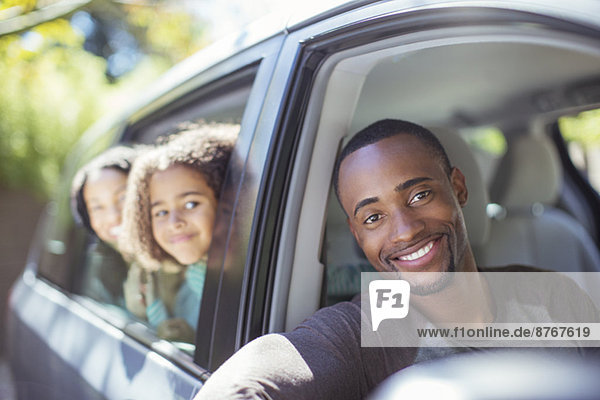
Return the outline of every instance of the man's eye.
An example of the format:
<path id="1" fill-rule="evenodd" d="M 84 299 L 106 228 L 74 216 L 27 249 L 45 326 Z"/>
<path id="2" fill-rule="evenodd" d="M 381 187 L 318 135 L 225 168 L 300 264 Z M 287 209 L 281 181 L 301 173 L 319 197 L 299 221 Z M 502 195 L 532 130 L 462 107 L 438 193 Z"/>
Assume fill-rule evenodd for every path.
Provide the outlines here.
<path id="1" fill-rule="evenodd" d="M 364 224 L 372 224 L 376 222 L 381 219 L 381 215 L 379 214 L 373 214 L 371 215 L 365 219 Z"/>
<path id="2" fill-rule="evenodd" d="M 412 198 L 409 204 L 413 204 L 417 202 L 421 201 L 427 198 L 431 193 L 431 191 L 430 190 L 426 190 L 418 193 Z"/>
<path id="3" fill-rule="evenodd" d="M 198 206 L 199 202 L 195 201 L 187 201 L 184 206 L 185 206 L 185 209 L 192 209 Z"/>

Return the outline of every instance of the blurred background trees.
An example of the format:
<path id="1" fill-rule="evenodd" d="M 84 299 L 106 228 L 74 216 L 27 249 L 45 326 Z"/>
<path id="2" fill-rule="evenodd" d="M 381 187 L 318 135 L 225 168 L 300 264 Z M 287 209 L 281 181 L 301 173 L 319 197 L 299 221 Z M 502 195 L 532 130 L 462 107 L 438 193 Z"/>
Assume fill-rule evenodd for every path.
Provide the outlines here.
<path id="1" fill-rule="evenodd" d="M 136 96 L 141 95 L 147 86 L 170 67 L 210 42 L 261 16 L 274 5 L 280 7 L 281 0 L 0 0 L 0 255 L 0 321 L 3 317 L 8 289 L 26 264 L 26 256 L 36 224 L 44 203 L 62 186 L 57 184 L 65 157 L 84 131 L 104 114 L 120 110 Z M 3 353 L 3 326 L 0 322 L 0 364 Z"/>
<path id="2" fill-rule="evenodd" d="M 65 156 L 84 130 L 103 114 L 127 102 L 131 95 L 142 88 L 171 66 L 204 46 L 207 41 L 205 31 L 206 24 L 184 7 L 182 2 L 153 0 L 127 2 L 106 0 L 51 1 L 47 0 L 0 0 L 0 188 L 7 190 L 24 190 L 35 193 L 41 201 L 48 198 L 56 184 Z"/>
<path id="3" fill-rule="evenodd" d="M 587 178 L 595 189 L 600 193 L 600 108 L 579 113 L 578 115 L 574 116 L 563 117 L 559 119 L 559 126 L 564 138 L 568 144 L 569 154 L 574 164 Z"/>
<path id="4" fill-rule="evenodd" d="M 120 107 L 171 66 L 203 47 L 226 30 L 236 28 L 274 8 L 288 6 L 295 2 L 283 0 L 79 0 L 0 0 L 0 191 L 21 190 L 34 194 L 43 202 L 51 195 L 67 153 L 86 128 L 102 115 Z M 561 118 L 559 122 L 574 161 L 599 190 L 600 183 L 600 110 L 594 110 L 572 117 Z M 499 155 L 503 153 L 505 146 L 501 132 L 484 131 L 471 137 L 482 150 Z"/>

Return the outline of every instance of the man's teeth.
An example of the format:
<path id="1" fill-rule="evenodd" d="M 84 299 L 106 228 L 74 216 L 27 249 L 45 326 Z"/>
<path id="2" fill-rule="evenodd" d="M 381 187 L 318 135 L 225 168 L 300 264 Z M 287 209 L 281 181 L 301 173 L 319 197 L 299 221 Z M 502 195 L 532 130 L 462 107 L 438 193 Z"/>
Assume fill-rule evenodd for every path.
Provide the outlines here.
<path id="1" fill-rule="evenodd" d="M 406 261 L 410 261 L 415 260 L 422 257 L 430 252 L 433 246 L 433 242 L 434 241 L 430 242 L 422 248 L 409 255 L 399 257 L 400 260 Z"/>

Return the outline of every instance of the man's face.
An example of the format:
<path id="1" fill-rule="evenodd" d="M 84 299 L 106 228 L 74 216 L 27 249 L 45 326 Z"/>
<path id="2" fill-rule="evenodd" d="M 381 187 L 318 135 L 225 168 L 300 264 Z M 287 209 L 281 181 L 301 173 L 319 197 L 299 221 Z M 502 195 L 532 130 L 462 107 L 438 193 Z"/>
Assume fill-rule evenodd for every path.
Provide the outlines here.
<path id="1" fill-rule="evenodd" d="M 423 294 L 435 292 L 443 287 L 451 277 L 446 272 L 475 270 L 475 266 L 465 262 L 465 253 L 469 248 L 461 207 L 467 202 L 467 191 L 464 177 L 458 169 L 453 169 L 450 178 L 445 172 L 441 162 L 420 140 L 410 135 L 400 134 L 361 148 L 348 156 L 341 164 L 339 176 L 339 192 L 342 205 L 347 214 L 350 228 L 369 261 L 378 270 L 384 272 L 437 272 L 442 274 L 418 274 L 418 282 L 410 282 L 422 288 Z"/>

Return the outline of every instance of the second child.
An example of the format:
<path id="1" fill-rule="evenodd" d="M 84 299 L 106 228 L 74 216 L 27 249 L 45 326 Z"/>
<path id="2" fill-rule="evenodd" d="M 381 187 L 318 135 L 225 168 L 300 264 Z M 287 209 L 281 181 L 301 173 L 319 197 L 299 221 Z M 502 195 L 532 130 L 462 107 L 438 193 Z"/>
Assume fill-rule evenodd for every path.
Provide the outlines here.
<path id="1" fill-rule="evenodd" d="M 160 337 L 170 340 L 193 342 L 205 280 L 207 255 L 210 247 L 218 202 L 222 184 L 239 126 L 226 124 L 204 124 L 188 126 L 151 151 L 137 159 L 132 170 L 125 202 L 121 249 L 133 256 L 140 265 L 148 271 L 144 279 L 144 289 L 141 298 L 146 308 L 148 322 L 155 328 Z"/>

